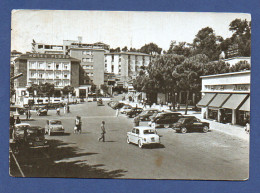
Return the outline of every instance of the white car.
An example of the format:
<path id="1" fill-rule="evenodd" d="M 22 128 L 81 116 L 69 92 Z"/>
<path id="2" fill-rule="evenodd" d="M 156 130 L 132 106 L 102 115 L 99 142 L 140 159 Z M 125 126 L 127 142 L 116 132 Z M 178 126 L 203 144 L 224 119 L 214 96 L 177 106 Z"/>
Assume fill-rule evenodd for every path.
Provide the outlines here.
<path id="1" fill-rule="evenodd" d="M 141 148 L 145 145 L 154 144 L 160 144 L 160 138 L 158 134 L 157 134 L 155 129 L 150 127 L 144 126 L 137 126 L 139 127 L 134 127 L 131 132 L 127 132 L 127 143 L 129 144 L 131 143 L 138 144 L 139 148 Z"/>
<path id="2" fill-rule="evenodd" d="M 131 110 L 132 108 L 132 106 L 130 105 L 125 105 L 120 109 L 120 113 L 125 114 Z"/>

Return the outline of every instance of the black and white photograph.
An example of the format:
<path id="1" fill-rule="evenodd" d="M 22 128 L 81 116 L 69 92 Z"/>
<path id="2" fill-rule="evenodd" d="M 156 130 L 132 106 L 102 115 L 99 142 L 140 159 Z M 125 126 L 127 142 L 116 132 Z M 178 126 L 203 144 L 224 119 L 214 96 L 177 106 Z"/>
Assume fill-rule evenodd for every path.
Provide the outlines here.
<path id="1" fill-rule="evenodd" d="M 251 15 L 244 13 L 182 12 L 112 11 L 35 10 L 13 10 L 11 16 L 10 81 L 9 175 L 13 177 L 83 178 L 201 180 L 226 180 L 243 181 L 249 179 L 251 55 Z"/>

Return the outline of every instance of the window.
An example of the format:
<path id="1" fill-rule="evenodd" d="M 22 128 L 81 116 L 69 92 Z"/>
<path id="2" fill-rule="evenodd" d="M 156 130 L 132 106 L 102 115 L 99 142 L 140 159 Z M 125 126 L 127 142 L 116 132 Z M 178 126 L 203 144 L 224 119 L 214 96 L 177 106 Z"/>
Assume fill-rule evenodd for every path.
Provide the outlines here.
<path id="1" fill-rule="evenodd" d="M 52 64 L 50 63 L 47 64 L 47 69 L 51 69 L 52 68 Z"/>
<path id="2" fill-rule="evenodd" d="M 139 134 L 139 129 L 136 129 L 136 134 Z"/>
<path id="3" fill-rule="evenodd" d="M 82 62 L 87 62 L 87 58 L 82 58 Z"/>
<path id="4" fill-rule="evenodd" d="M 114 62 L 114 55 L 112 55 L 112 62 Z"/>
<path id="5" fill-rule="evenodd" d="M 135 128 L 133 128 L 132 131 L 132 133 L 136 133 Z"/>
<path id="6" fill-rule="evenodd" d="M 56 68 L 58 71 L 59 67 L 59 64 L 56 63 Z"/>
<path id="7" fill-rule="evenodd" d="M 38 48 L 41 49 L 43 48 L 43 45 L 38 45 Z"/>
<path id="8" fill-rule="evenodd" d="M 69 76 L 66 74 L 64 74 L 64 78 L 67 78 Z"/>
<path id="9" fill-rule="evenodd" d="M 41 72 L 39 75 L 39 78 L 43 78 L 43 74 Z"/>
<path id="10" fill-rule="evenodd" d="M 114 72 L 114 65 L 111 66 L 111 71 Z"/>
<path id="11" fill-rule="evenodd" d="M 64 69 L 67 70 L 68 70 L 68 64 L 66 63 L 64 63 Z"/>
<path id="12" fill-rule="evenodd" d="M 121 62 L 121 58 L 119 56 L 119 62 Z"/>

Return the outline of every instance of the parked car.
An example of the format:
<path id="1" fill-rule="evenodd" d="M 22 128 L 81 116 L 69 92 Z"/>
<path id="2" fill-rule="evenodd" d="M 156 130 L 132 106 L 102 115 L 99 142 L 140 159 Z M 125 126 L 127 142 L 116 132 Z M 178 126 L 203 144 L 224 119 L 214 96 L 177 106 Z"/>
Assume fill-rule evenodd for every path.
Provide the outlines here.
<path id="1" fill-rule="evenodd" d="M 176 123 L 182 116 L 182 114 L 180 113 L 173 112 L 171 113 L 162 113 L 160 114 L 147 124 L 150 126 L 154 128 L 160 127 L 171 128 L 175 122 Z"/>
<path id="2" fill-rule="evenodd" d="M 132 106 L 130 105 L 125 105 L 120 109 L 120 113 L 125 114 L 131 110 L 132 108 Z"/>
<path id="3" fill-rule="evenodd" d="M 88 97 L 87 100 L 89 102 L 93 102 L 93 98 L 92 97 Z"/>
<path id="4" fill-rule="evenodd" d="M 199 119 L 194 116 L 190 116 L 188 117 L 184 117 L 179 119 L 178 122 L 173 125 L 173 129 L 177 131 L 176 132 L 186 133 L 192 131 L 201 131 L 205 133 L 208 132 L 210 127 L 208 122 L 203 122 Z"/>
<path id="5" fill-rule="evenodd" d="M 150 120 L 150 118 L 154 113 L 159 112 L 157 109 L 147 109 L 143 111 L 142 110 L 142 114 L 141 112 L 138 116 L 141 121 L 146 121 Z"/>
<path id="6" fill-rule="evenodd" d="M 135 117 L 136 116 L 140 114 L 143 110 L 142 108 L 137 108 L 136 107 L 132 108 L 129 112 L 126 113 L 129 118 Z"/>
<path id="7" fill-rule="evenodd" d="M 134 127 L 131 132 L 127 132 L 127 143 L 129 144 L 131 143 L 138 144 L 139 148 L 141 148 L 145 145 L 158 144 L 160 144 L 160 138 L 158 134 L 157 134 L 155 129 L 150 127 L 140 126 L 136 127 Z"/>
<path id="8" fill-rule="evenodd" d="M 39 108 L 36 113 L 37 116 L 47 116 L 48 109 L 46 108 Z"/>
<path id="9" fill-rule="evenodd" d="M 47 120 L 45 128 L 45 133 L 51 136 L 54 133 L 63 133 L 64 135 L 65 130 L 63 126 L 61 121 L 59 120 Z"/>
<path id="10" fill-rule="evenodd" d="M 112 106 L 113 109 L 121 109 L 124 105 L 124 103 L 121 103 L 119 102 Z"/>
<path id="11" fill-rule="evenodd" d="M 44 128 L 43 128 L 39 126 L 30 126 L 30 124 L 26 123 L 23 123 L 15 125 L 14 130 L 14 137 L 13 137 L 15 144 L 14 149 L 15 153 L 19 153 L 22 149 L 32 149 L 45 148 L 50 146 L 48 145 L 44 135 L 45 133 Z M 25 129 L 27 133 L 25 137 Z"/>
<path id="12" fill-rule="evenodd" d="M 11 105 L 10 108 L 10 112 L 13 114 L 19 113 L 17 114 L 22 115 L 25 113 L 25 109 L 22 107 L 15 105 Z"/>

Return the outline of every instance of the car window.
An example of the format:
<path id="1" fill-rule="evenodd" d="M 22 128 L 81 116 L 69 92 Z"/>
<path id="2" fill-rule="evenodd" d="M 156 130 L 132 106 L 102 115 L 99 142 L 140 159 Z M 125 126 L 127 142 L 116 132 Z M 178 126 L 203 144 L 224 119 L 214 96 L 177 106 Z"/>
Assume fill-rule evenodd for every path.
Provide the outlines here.
<path id="1" fill-rule="evenodd" d="M 133 128 L 132 131 L 132 133 L 136 133 L 135 128 Z"/>
<path id="2" fill-rule="evenodd" d="M 26 125 L 22 125 L 24 126 L 19 126 L 15 128 L 17 129 L 15 130 L 20 131 L 30 128 L 30 126 Z"/>
<path id="3" fill-rule="evenodd" d="M 61 125 L 61 121 L 54 120 L 56 121 L 50 121 L 50 124 L 53 125 Z"/>
<path id="4" fill-rule="evenodd" d="M 139 129 L 136 129 L 136 134 L 139 134 Z"/>
<path id="5" fill-rule="evenodd" d="M 156 133 L 155 130 L 150 129 L 148 130 L 144 130 L 143 133 L 146 134 L 155 134 Z"/>

